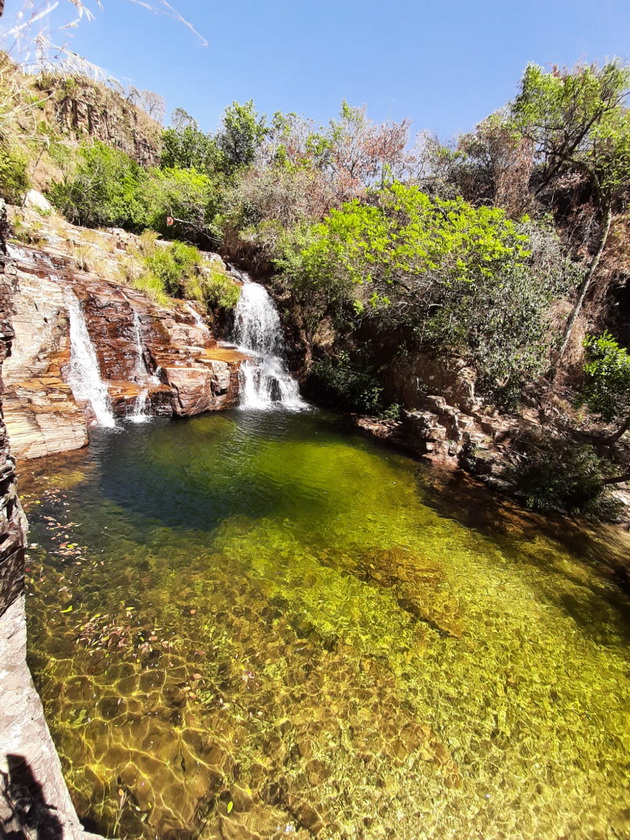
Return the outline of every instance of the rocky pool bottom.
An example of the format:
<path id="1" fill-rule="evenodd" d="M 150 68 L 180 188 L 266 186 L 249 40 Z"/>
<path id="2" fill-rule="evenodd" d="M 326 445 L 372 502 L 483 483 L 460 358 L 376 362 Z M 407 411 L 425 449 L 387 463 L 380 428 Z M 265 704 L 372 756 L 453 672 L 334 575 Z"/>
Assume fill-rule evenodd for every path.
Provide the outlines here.
<path id="1" fill-rule="evenodd" d="M 326 415 L 238 411 L 173 423 L 162 421 L 95 433 L 89 449 L 64 458 L 37 461 L 20 485 L 30 521 L 27 604 L 30 638 L 30 662 L 77 809 L 88 826 L 110 837 L 222 840 L 257 838 L 512 840 L 621 840 L 630 836 L 628 600 L 592 562 L 601 546 L 579 538 L 569 550 L 562 523 L 557 534 L 533 517 L 511 515 L 480 490 L 460 487 L 455 495 L 430 487 L 431 473 L 404 455 L 377 447 Z"/>

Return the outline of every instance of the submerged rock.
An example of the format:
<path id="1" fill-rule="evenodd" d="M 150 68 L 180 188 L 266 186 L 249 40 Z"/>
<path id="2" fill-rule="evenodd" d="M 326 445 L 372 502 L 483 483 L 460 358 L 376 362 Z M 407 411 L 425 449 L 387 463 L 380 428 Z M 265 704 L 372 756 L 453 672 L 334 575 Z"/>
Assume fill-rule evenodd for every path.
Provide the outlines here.
<path id="1" fill-rule="evenodd" d="M 364 579 L 394 590 L 399 605 L 417 619 L 425 622 L 441 633 L 459 639 L 462 635 L 461 617 L 459 605 L 448 593 L 443 571 L 440 567 L 405 549 L 398 547 L 388 549 L 376 548 L 360 554 L 357 560 L 356 573 Z"/>

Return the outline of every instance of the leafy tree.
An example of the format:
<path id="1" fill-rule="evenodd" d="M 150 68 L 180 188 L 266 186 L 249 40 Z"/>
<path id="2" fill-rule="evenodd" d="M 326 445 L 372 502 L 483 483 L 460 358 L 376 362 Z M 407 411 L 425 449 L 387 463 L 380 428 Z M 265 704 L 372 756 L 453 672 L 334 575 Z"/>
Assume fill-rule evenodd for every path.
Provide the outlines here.
<path id="1" fill-rule="evenodd" d="M 171 238 L 175 237 L 190 240 L 209 247 L 216 245 L 220 239 L 220 233 L 213 222 L 218 208 L 219 194 L 214 182 L 205 174 L 193 168 L 185 169 L 175 167 L 167 169 L 152 169 L 142 184 L 141 198 L 146 208 L 147 223 L 149 227 Z M 169 217 L 175 221 L 171 227 L 167 222 Z"/>
<path id="2" fill-rule="evenodd" d="M 562 357 L 607 243 L 613 212 L 626 204 L 630 182 L 630 115 L 624 104 L 630 84 L 630 67 L 613 61 L 600 68 L 596 65 L 579 65 L 571 71 L 556 69 L 548 73 L 535 64 L 525 70 L 519 93 L 511 108 L 513 123 L 516 129 L 533 143 L 538 177 L 537 194 L 567 175 L 579 175 L 586 179 L 596 203 L 600 227 L 599 241 L 578 291 L 577 299 L 566 325 L 558 357 Z"/>
<path id="3" fill-rule="evenodd" d="M 239 168 L 247 166 L 254 162 L 256 154 L 268 133 L 265 116 L 258 115 L 252 99 L 242 105 L 236 102 L 226 108 L 222 118 L 222 125 L 216 136 L 216 144 L 223 156 L 222 165 L 228 173 L 233 172 Z"/>
<path id="4" fill-rule="evenodd" d="M 174 118 L 178 124 L 164 130 L 162 140 L 161 167 L 169 169 L 177 167 L 182 168 L 193 168 L 201 172 L 212 173 L 220 166 L 220 153 L 213 138 L 199 129 L 197 123 L 182 110 L 182 114 L 175 113 Z"/>
<path id="5" fill-rule="evenodd" d="M 172 238 L 187 239 L 208 247 L 216 246 L 220 238 L 220 232 L 214 223 L 220 200 L 220 190 L 209 176 L 193 168 L 187 169 L 177 168 L 144 170 L 123 152 L 99 142 L 80 148 L 75 169 L 60 183 L 55 184 L 49 189 L 50 198 L 71 222 L 91 226 L 117 225 L 137 232 L 150 228 Z M 171 225 L 167 224 L 169 217 L 175 222 Z"/>
<path id="6" fill-rule="evenodd" d="M 587 336 L 585 343 L 588 353 L 589 360 L 583 368 L 587 378 L 581 397 L 591 410 L 600 415 L 606 422 L 621 421 L 620 429 L 610 438 L 611 442 L 618 441 L 630 427 L 630 356 L 625 348 L 620 347 L 609 332 L 599 336 Z"/>
<path id="7" fill-rule="evenodd" d="M 405 149 L 408 139 L 409 122 L 376 124 L 367 118 L 366 108 L 352 107 L 343 101 L 338 119 L 331 120 L 327 128 L 319 132 L 313 132 L 307 139 L 307 151 L 314 165 L 327 173 L 332 185 L 337 205 L 364 194 L 367 188 L 403 175 L 408 159 Z"/>
<path id="8" fill-rule="evenodd" d="M 226 194 L 230 222 L 241 228 L 255 227 L 258 234 L 262 234 L 263 227 L 271 225 L 279 231 L 288 229 L 299 223 L 321 220 L 330 206 L 332 195 L 327 182 L 320 171 L 307 166 L 295 166 L 286 162 L 266 167 L 254 166 L 242 171 Z"/>
<path id="9" fill-rule="evenodd" d="M 474 207 L 462 199 L 446 200 L 431 197 L 416 187 L 396 183 L 372 193 L 369 205 L 356 200 L 330 212 L 326 220 L 288 241 L 278 264 L 292 288 L 300 295 L 335 303 L 344 298 L 362 319 L 372 321 L 380 331 L 402 330 L 413 344 L 438 346 L 471 357 L 488 388 L 494 392 L 514 395 L 525 376 L 542 371 L 550 336 L 549 305 L 567 281 L 558 243 L 551 235 L 531 226 L 514 225 L 499 208 Z"/>
<path id="10" fill-rule="evenodd" d="M 462 135 L 453 149 L 439 143 L 436 138 L 426 137 L 418 156 L 427 160 L 430 172 L 424 174 L 423 180 L 441 195 L 450 198 L 454 192 L 474 204 L 487 204 L 503 207 L 511 218 L 520 218 L 528 209 L 531 200 L 529 186 L 532 164 L 531 142 L 515 132 L 504 111 L 498 111 L 477 125 L 475 131 Z"/>

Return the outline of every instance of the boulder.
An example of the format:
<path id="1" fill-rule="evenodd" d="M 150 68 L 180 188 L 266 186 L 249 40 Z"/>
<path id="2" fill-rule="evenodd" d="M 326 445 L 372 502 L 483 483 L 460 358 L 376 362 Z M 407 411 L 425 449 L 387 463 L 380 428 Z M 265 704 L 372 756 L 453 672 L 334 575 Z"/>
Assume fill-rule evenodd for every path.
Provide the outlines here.
<path id="1" fill-rule="evenodd" d="M 34 189 L 29 189 L 25 196 L 24 203 L 25 207 L 46 213 L 52 212 L 52 206 L 42 193 Z"/>

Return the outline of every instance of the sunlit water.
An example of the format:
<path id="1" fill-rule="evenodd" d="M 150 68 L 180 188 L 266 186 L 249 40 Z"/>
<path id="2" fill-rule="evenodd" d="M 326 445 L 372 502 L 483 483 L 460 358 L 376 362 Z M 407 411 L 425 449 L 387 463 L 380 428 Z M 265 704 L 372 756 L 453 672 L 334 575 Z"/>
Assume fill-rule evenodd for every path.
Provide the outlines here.
<path id="1" fill-rule="evenodd" d="M 427 487 L 428 472 L 403 455 L 377 447 L 323 416 L 239 411 L 176 423 L 162 422 L 97 432 L 88 452 L 35 465 L 35 474 L 22 483 L 30 519 L 29 597 L 30 659 L 79 814 L 108 836 L 131 838 L 350 838 L 406 840 L 599 839 L 628 838 L 628 679 L 626 599 L 590 565 L 524 519 L 492 531 L 493 505 L 479 490 L 458 495 L 459 520 L 448 516 L 448 499 Z M 463 524 L 464 516 L 480 525 L 474 529 Z"/>

